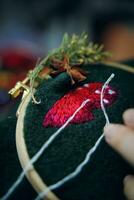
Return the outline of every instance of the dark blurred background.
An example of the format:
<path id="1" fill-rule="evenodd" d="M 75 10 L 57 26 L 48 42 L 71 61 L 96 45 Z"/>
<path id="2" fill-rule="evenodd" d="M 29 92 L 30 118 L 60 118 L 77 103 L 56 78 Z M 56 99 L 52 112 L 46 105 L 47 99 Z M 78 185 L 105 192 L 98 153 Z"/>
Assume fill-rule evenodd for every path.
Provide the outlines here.
<path id="1" fill-rule="evenodd" d="M 11 0 L 0 0 L 0 111 L 1 109 L 0 120 L 1 120 L 11 112 L 14 107 L 15 101 L 11 102 L 6 92 L 14 85 L 17 80 L 22 80 L 29 69 L 34 67 L 39 57 L 43 57 L 52 49 L 57 47 L 60 43 L 64 33 L 74 33 L 79 34 L 85 31 L 88 33 L 90 40 L 104 45 L 106 50 L 112 51 L 113 55 L 112 60 L 120 61 L 127 60 L 133 60 L 134 56 L 134 1 L 126 0 Z"/>

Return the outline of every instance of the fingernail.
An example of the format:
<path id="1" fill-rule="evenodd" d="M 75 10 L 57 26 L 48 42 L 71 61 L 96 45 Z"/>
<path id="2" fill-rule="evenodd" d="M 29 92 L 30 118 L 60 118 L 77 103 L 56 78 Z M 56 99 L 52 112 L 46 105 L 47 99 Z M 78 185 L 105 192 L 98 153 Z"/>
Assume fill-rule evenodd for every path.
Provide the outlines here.
<path id="1" fill-rule="evenodd" d="M 112 124 L 108 124 L 110 125 L 106 125 L 104 128 L 104 132 L 106 141 L 109 142 L 111 141 L 116 134 L 116 125 Z"/>

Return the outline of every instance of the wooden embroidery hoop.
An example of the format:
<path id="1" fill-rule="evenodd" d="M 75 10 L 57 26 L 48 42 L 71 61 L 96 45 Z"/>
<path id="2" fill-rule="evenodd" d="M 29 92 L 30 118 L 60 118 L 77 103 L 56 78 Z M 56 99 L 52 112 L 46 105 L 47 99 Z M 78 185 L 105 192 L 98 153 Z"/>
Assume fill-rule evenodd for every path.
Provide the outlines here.
<path id="1" fill-rule="evenodd" d="M 28 94 L 23 103 L 21 107 L 20 114 L 19 112 L 16 128 L 16 143 L 17 151 L 20 162 L 23 169 L 27 166 L 30 160 L 24 138 L 23 126 L 24 124 L 24 119 L 27 106 L 31 98 L 31 96 L 32 95 Z M 32 167 L 26 174 L 26 176 L 29 181 L 33 187 L 36 191 L 38 193 L 42 192 L 48 188 L 46 184 L 45 184 L 40 176 L 34 167 L 33 165 Z M 131 73 L 134 73 L 134 68 L 127 65 L 122 64 L 113 62 L 104 62 L 101 64 L 103 64 L 107 66 L 116 68 L 124 70 Z M 49 191 L 47 195 L 44 199 L 47 200 L 59 200 L 59 198 L 51 191 Z"/>

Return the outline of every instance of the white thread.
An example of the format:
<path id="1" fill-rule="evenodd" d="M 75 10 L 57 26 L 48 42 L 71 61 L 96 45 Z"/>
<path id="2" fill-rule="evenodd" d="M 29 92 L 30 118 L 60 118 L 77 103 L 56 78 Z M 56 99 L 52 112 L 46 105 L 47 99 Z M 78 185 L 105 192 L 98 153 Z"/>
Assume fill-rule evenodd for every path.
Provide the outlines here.
<path id="1" fill-rule="evenodd" d="M 104 133 L 103 133 L 96 142 L 95 144 L 89 151 L 86 155 L 85 159 L 78 165 L 74 171 L 74 172 L 71 173 L 56 183 L 51 185 L 44 191 L 38 194 L 38 195 L 35 200 L 39 200 L 47 195 L 47 193 L 51 190 L 57 189 L 58 188 L 64 184 L 68 181 L 77 176 L 81 171 L 84 166 L 89 162 L 92 155 L 96 150 L 104 136 Z M 101 107 L 104 114 L 106 120 L 106 124 L 109 124 L 110 122 L 103 103 L 103 98 L 105 89 L 114 76 L 114 74 L 111 74 L 111 75 L 108 79 L 104 84 L 101 91 L 100 100 Z"/>
<path id="2" fill-rule="evenodd" d="M 101 91 L 100 100 L 101 108 L 104 114 L 106 120 L 106 124 L 109 124 L 110 122 L 107 114 L 104 106 L 103 100 L 105 88 L 107 88 L 107 87 L 109 83 L 114 77 L 115 75 L 112 73 L 111 75 L 104 84 Z"/>
<path id="3" fill-rule="evenodd" d="M 59 134 L 69 123 L 82 108 L 91 100 L 87 99 L 81 104 L 81 105 L 74 113 L 65 123 L 66 124 L 62 124 L 64 125 L 62 126 L 51 136 L 50 137 L 43 145 L 40 149 L 32 158 L 22 172 L 18 177 L 17 179 L 9 189 L 6 194 L 2 197 L 1 196 L 0 200 L 4 200 L 8 199 L 13 192 L 21 182 L 22 181 L 24 177 L 26 172 L 31 169 L 32 165 L 33 164 L 35 163 L 46 149 L 53 141 Z"/>
<path id="4" fill-rule="evenodd" d="M 53 190 L 58 188 L 64 184 L 68 181 L 75 177 L 80 173 L 84 166 L 88 163 L 90 159 L 92 154 L 94 153 L 101 141 L 104 135 L 103 133 L 99 138 L 95 144 L 90 150 L 87 154 L 83 162 L 78 165 L 74 172 L 71 173 L 56 183 L 52 185 L 51 185 L 44 191 L 40 193 L 39 194 L 35 200 L 40 200 L 40 199 L 45 197 L 50 190 Z"/>
<path id="5" fill-rule="evenodd" d="M 57 136 L 69 123 L 75 116 L 75 115 L 91 100 L 87 99 L 81 105 L 74 113 L 66 122 L 63 126 L 58 129 L 47 141 L 33 157 L 14 183 L 4 196 L 1 198 L 0 198 L 1 200 L 5 200 L 9 198 L 12 193 L 21 182 L 22 181 L 24 177 L 26 172 L 32 167 L 32 164 L 34 164 L 42 154 L 45 150 L 52 142 Z M 101 141 L 104 135 L 105 134 L 102 134 L 95 144 L 90 150 L 87 154 L 85 160 L 77 167 L 75 171 L 58 182 L 57 183 L 50 186 L 48 188 L 46 191 L 40 193 L 36 199 L 36 200 L 41 198 L 48 193 L 49 190 L 55 189 L 59 187 L 69 180 L 73 178 L 79 173 L 80 173 L 84 165 L 89 161 L 91 156 L 97 148 Z M 103 102 L 104 91 L 108 84 L 112 79 L 114 76 L 114 74 L 113 73 L 105 83 L 102 88 L 101 93 L 101 107 L 103 112 L 106 119 L 106 122 L 108 125 L 109 121 L 108 116 L 105 110 L 105 108 Z"/>

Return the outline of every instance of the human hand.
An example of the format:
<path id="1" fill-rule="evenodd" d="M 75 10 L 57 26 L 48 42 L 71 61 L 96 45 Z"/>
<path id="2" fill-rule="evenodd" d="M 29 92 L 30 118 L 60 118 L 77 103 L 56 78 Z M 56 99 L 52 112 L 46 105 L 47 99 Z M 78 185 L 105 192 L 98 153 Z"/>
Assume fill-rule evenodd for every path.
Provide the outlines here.
<path id="1" fill-rule="evenodd" d="M 121 154 L 123 158 L 125 158 L 133 167 L 134 165 L 134 109 L 129 109 L 125 111 L 123 115 L 124 125 L 118 124 L 112 124 L 105 126 L 104 131 L 106 142 L 111 146 L 119 153 Z M 129 200 L 134 200 L 134 177 L 133 175 L 129 175 L 124 178 L 124 192 L 126 196 Z"/>

